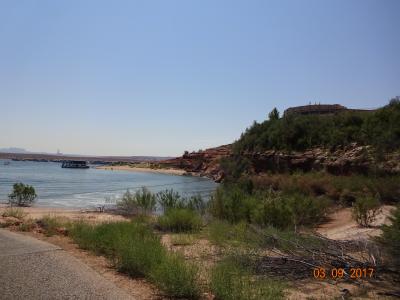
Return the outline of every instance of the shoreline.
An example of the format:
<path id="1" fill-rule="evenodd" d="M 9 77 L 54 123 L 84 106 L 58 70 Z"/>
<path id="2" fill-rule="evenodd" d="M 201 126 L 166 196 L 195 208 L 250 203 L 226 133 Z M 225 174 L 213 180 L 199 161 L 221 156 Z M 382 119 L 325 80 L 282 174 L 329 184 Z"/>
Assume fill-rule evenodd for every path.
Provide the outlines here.
<path id="1" fill-rule="evenodd" d="M 100 166 L 96 167 L 96 169 L 116 171 L 122 171 L 139 172 L 156 173 L 161 174 L 176 175 L 180 176 L 189 175 L 186 171 L 178 169 L 155 169 L 144 167 L 133 167 L 128 165 L 114 166 L 106 165 L 108 166 Z"/>
<path id="2" fill-rule="evenodd" d="M 22 210 L 26 215 L 28 219 L 38 220 L 46 216 L 66 218 L 77 221 L 81 220 L 85 220 L 91 223 L 99 223 L 117 221 L 122 221 L 127 219 L 124 216 L 110 213 L 86 209 L 72 208 L 64 208 L 42 207 L 38 206 L 22 207 L 18 207 L 14 206 L 13 208 L 17 208 Z M 2 213 L 10 206 L 6 204 L 0 203 L 0 220 Z"/>

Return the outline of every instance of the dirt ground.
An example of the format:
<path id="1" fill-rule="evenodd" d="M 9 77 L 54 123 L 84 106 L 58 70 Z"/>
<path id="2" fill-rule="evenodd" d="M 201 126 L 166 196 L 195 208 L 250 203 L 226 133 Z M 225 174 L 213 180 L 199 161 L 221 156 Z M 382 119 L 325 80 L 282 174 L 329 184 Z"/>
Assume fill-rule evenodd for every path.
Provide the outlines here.
<path id="1" fill-rule="evenodd" d="M 389 221 L 388 216 L 390 216 L 391 212 L 395 207 L 393 206 L 385 205 L 381 207 L 381 212 L 378 214 L 375 222 L 373 222 L 371 227 L 367 228 L 359 226 L 353 219 L 352 216 L 351 208 L 343 208 L 339 209 L 331 214 L 328 218 L 327 222 L 319 226 L 316 230 L 319 233 L 331 239 L 338 240 L 351 240 L 368 239 L 372 237 L 378 236 L 382 233 L 379 227 L 383 224 L 388 224 Z"/>
<path id="2" fill-rule="evenodd" d="M 314 279 L 310 269 L 310 279 L 297 282 L 295 286 L 290 291 L 288 295 L 288 299 L 349 299 L 351 296 L 351 299 L 395 299 L 381 294 L 388 290 L 393 289 L 393 284 L 390 279 L 377 282 L 373 282 L 367 279 L 362 280 L 358 279 L 351 282 L 346 282 L 339 280 L 324 280 Z M 382 232 L 379 226 L 383 224 L 388 224 L 390 223 L 388 218 L 395 207 L 393 206 L 385 205 L 381 207 L 381 211 L 377 216 L 376 221 L 368 228 L 362 227 L 355 222 L 352 217 L 351 208 L 342 208 L 337 210 L 330 215 L 327 222 L 317 227 L 316 231 L 330 239 L 339 240 L 367 240 L 373 237 L 379 236 Z"/>

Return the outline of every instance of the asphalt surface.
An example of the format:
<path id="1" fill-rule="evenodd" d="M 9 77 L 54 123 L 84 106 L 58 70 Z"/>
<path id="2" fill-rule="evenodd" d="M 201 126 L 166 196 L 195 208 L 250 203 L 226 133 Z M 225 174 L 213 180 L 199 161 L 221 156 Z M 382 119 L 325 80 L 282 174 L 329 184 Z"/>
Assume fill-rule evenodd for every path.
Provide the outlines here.
<path id="1" fill-rule="evenodd" d="M 57 246 L 23 235 L 0 229 L 0 299 L 72 299 L 135 299 L 127 294 L 112 283 L 108 281 L 95 271 Z"/>

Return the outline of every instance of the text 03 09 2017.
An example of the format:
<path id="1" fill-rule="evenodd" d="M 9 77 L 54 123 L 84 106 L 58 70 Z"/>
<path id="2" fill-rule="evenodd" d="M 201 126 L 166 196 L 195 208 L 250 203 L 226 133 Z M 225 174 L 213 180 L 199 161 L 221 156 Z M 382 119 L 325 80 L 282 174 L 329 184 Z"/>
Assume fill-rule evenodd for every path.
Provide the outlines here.
<path id="1" fill-rule="evenodd" d="M 313 275 L 315 279 L 340 279 L 346 276 L 347 278 L 347 276 L 352 279 L 366 279 L 374 277 L 375 269 L 371 267 L 350 268 L 346 270 L 343 268 L 333 268 L 329 269 L 327 268 L 319 267 L 313 269 Z"/>

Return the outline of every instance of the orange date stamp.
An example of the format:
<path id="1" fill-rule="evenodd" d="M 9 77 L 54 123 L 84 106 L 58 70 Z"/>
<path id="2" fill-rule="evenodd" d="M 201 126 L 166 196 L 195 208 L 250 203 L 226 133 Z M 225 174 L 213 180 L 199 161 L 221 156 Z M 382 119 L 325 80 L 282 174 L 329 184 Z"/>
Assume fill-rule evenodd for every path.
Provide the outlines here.
<path id="1" fill-rule="evenodd" d="M 313 275 L 315 279 L 323 280 L 326 279 L 336 279 L 334 280 L 340 279 L 344 277 L 352 279 L 366 279 L 374 277 L 375 269 L 371 267 L 353 268 L 346 269 L 342 268 L 337 268 L 327 269 L 322 267 L 318 267 L 313 269 Z"/>

